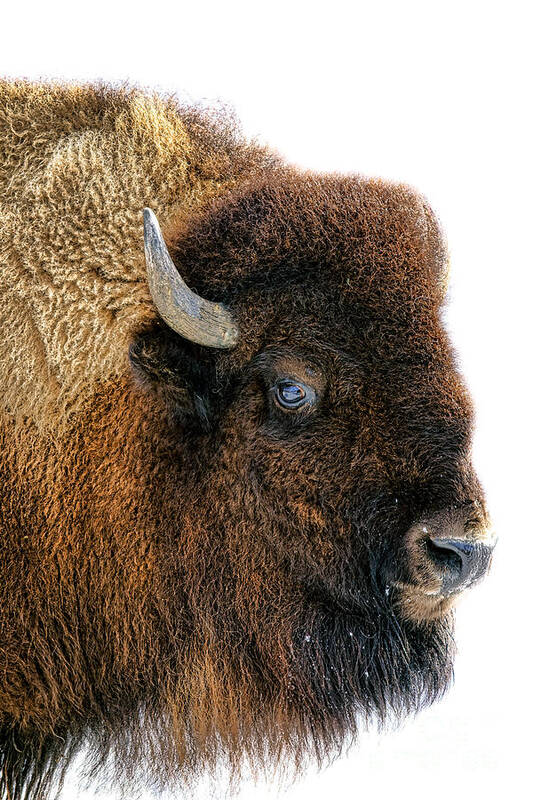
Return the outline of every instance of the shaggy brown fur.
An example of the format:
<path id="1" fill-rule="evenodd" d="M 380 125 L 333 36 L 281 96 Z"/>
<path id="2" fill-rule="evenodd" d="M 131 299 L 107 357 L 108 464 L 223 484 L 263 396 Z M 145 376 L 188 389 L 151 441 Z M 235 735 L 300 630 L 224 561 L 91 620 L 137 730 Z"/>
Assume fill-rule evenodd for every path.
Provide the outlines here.
<path id="1" fill-rule="evenodd" d="M 425 596 L 413 576 L 407 531 L 420 516 L 455 506 L 469 507 L 472 528 L 487 524 L 481 491 L 469 462 L 471 408 L 440 320 L 446 269 L 445 249 L 431 209 L 411 188 L 366 179 L 301 173 L 277 163 L 269 153 L 239 141 L 227 124 L 137 92 L 5 84 L 0 89 L 2 345 L 2 387 L 0 531 L 4 578 L 0 588 L 0 785 L 6 798 L 42 798 L 79 748 L 88 744 L 94 770 L 109 763 L 122 784 L 134 779 L 140 764 L 151 785 L 192 784 L 201 771 L 225 759 L 236 773 L 246 757 L 256 767 L 330 757 L 354 737 L 361 722 L 415 710 L 440 694 L 450 680 L 452 648 L 450 610 Z M 189 285 L 209 299 L 225 302 L 238 319 L 242 339 L 232 352 L 213 351 L 185 342 L 156 317 L 144 279 L 141 206 L 150 204 L 163 221 L 173 255 Z M 311 385 L 319 401 L 304 414 L 280 410 L 271 390 L 279 376 L 293 376 Z M 411 587 L 411 595 L 390 588 L 393 581 Z"/>

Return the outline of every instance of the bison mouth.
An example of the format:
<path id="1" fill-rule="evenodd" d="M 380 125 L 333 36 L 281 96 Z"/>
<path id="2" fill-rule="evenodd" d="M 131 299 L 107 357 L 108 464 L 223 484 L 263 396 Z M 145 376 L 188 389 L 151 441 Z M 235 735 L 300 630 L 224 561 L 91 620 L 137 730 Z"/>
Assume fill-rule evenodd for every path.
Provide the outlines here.
<path id="1" fill-rule="evenodd" d="M 446 618 L 454 609 L 459 593 L 452 593 L 442 596 L 438 590 L 426 589 L 416 585 L 397 582 L 392 587 L 396 601 L 398 614 L 418 625 L 426 626 Z"/>

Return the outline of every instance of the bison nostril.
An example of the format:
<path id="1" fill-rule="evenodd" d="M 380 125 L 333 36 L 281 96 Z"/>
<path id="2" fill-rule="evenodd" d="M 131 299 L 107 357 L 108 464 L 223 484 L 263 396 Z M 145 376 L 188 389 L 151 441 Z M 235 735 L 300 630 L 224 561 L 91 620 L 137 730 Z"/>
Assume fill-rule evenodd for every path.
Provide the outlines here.
<path id="1" fill-rule="evenodd" d="M 438 539 L 429 539 L 427 542 L 427 550 L 431 559 L 437 566 L 443 570 L 458 574 L 462 572 L 464 563 L 464 556 L 460 549 L 456 547 L 454 540 Z"/>
<path id="2" fill-rule="evenodd" d="M 489 566 L 492 553 L 492 546 L 483 542 L 435 537 L 427 539 L 427 552 L 432 562 L 438 569 L 442 576 L 442 589 L 446 592 L 452 592 L 466 587 L 484 575 Z"/>

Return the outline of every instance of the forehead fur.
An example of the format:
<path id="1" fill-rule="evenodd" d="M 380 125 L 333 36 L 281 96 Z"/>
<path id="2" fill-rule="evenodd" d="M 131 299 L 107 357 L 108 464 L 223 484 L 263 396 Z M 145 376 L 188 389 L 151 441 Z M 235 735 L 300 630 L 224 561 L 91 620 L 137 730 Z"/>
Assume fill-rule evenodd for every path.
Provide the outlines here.
<path id="1" fill-rule="evenodd" d="M 319 285 L 326 291 L 334 286 L 344 294 L 368 303 L 407 300 L 417 295 L 439 301 L 443 292 L 446 268 L 446 249 L 436 218 L 424 198 L 408 186 L 352 176 L 319 175 L 280 168 L 273 177 L 255 179 L 217 199 L 187 220 L 177 220 L 168 233 L 180 271 L 201 290 L 229 300 L 250 290 L 268 291 L 291 286 Z"/>

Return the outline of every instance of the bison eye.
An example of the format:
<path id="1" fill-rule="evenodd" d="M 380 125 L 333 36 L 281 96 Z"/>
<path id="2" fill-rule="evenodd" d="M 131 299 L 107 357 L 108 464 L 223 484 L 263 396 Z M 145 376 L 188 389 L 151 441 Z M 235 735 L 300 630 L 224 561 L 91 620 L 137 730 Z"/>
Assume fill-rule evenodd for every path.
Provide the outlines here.
<path id="1" fill-rule="evenodd" d="M 305 405 L 313 404 L 316 399 L 316 394 L 314 390 L 305 384 L 285 379 L 278 382 L 274 389 L 275 398 L 278 404 L 283 408 L 292 410 L 301 408 Z"/>

